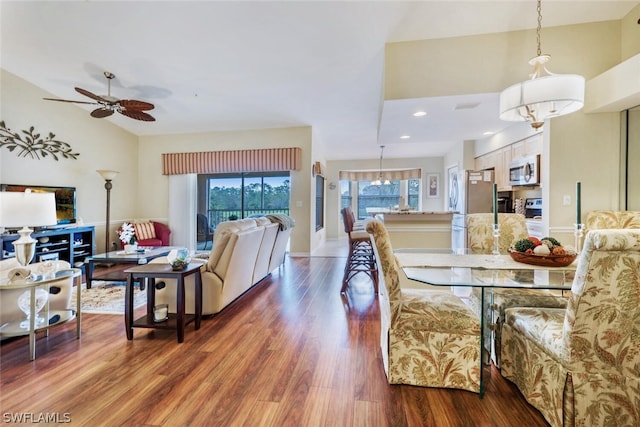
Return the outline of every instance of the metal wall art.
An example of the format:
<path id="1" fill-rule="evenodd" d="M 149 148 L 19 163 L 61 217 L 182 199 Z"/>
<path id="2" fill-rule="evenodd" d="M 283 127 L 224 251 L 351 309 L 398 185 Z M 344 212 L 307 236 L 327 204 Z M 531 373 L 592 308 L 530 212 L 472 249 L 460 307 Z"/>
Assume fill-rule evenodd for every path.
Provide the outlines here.
<path id="1" fill-rule="evenodd" d="M 71 159 L 77 159 L 78 153 L 73 153 L 71 146 L 67 143 L 55 139 L 55 135 L 51 131 L 46 138 L 41 138 L 40 134 L 35 132 L 35 128 L 32 126 L 27 130 L 23 130 L 20 132 L 13 132 L 6 126 L 4 121 L 0 121 L 0 147 L 4 147 L 12 152 L 17 151 L 18 157 L 30 157 L 38 160 L 50 157 L 57 161 L 61 157 Z"/>

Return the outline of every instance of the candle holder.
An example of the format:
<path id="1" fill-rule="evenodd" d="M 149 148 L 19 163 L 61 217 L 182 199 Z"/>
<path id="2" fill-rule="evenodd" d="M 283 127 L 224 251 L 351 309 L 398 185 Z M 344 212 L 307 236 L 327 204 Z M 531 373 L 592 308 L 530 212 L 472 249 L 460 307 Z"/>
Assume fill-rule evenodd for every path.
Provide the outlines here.
<path id="1" fill-rule="evenodd" d="M 574 246 L 577 253 L 581 253 L 582 238 L 583 240 L 584 230 L 584 224 L 574 224 Z"/>
<path id="2" fill-rule="evenodd" d="M 499 224 L 493 224 L 493 249 L 492 254 L 495 255 L 499 255 L 500 253 L 499 242 L 500 232 L 500 228 Z"/>

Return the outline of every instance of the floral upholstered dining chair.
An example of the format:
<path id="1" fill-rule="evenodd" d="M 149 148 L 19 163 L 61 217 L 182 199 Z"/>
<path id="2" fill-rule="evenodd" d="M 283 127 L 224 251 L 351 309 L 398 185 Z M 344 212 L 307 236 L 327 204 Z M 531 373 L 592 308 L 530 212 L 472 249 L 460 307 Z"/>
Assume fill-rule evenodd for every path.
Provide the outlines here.
<path id="1" fill-rule="evenodd" d="M 538 409 L 553 427 L 566 426 L 640 426 L 640 229 L 590 230 L 580 256 L 567 309 L 535 308 L 510 308 L 506 310 L 506 321 L 503 328 L 502 363 L 502 375 L 516 384 L 528 402 Z"/>
<path id="2" fill-rule="evenodd" d="M 493 289 L 493 300 L 495 324 L 492 359 L 496 367 L 500 367 L 501 332 L 506 308 L 515 306 L 534 307 L 547 307 L 562 308 L 566 307 L 567 299 L 548 290 L 516 289 Z M 473 253 L 492 254 L 494 244 L 493 231 L 493 213 L 480 213 L 466 215 L 468 235 L 468 246 Z M 500 227 L 499 250 L 501 254 L 507 253 L 508 248 L 518 240 L 528 238 L 525 216 L 521 214 L 498 213 L 498 222 Z M 476 312 L 480 312 L 481 300 L 481 290 L 473 287 L 469 300 L 470 304 Z"/>
<path id="3" fill-rule="evenodd" d="M 381 313 L 381 347 L 385 373 L 390 384 L 407 384 L 419 386 L 462 389 L 480 393 L 480 319 L 460 298 L 447 291 L 422 290 L 401 288 L 399 279 L 400 269 L 392 248 L 387 230 L 379 220 L 372 220 L 366 224 L 366 230 L 370 234 L 378 266 L 379 282 L 379 301 Z"/>
<path id="4" fill-rule="evenodd" d="M 585 221 L 585 236 L 589 230 L 600 229 L 640 229 L 640 211 L 624 211 L 602 210 L 595 210 L 587 213 Z"/>

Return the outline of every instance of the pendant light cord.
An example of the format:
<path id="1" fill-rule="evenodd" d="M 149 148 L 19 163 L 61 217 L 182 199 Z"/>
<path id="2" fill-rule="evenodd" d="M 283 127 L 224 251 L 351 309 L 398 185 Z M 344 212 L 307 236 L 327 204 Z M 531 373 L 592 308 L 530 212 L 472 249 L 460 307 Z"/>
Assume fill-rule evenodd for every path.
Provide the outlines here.
<path id="1" fill-rule="evenodd" d="M 541 7 L 541 0 L 537 0 L 537 12 L 538 16 L 537 23 L 537 55 L 538 57 L 542 55 L 541 48 L 541 24 L 542 20 Z"/>

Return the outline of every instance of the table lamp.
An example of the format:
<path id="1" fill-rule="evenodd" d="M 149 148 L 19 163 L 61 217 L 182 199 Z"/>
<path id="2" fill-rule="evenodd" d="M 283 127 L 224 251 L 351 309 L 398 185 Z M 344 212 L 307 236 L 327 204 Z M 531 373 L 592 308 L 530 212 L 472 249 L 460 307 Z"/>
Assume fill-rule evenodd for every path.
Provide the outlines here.
<path id="1" fill-rule="evenodd" d="M 33 231 L 29 226 L 39 226 L 54 225 L 57 223 L 56 214 L 55 195 L 52 193 L 34 193 L 28 189 L 24 192 L 0 192 L 0 226 L 7 228 L 16 228 L 23 227 L 18 231 L 20 238 L 13 242 L 17 261 L 23 266 L 27 266 L 34 257 L 36 240 L 30 236 Z"/>

